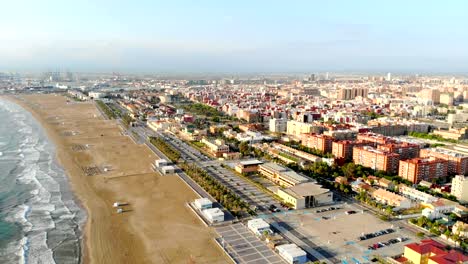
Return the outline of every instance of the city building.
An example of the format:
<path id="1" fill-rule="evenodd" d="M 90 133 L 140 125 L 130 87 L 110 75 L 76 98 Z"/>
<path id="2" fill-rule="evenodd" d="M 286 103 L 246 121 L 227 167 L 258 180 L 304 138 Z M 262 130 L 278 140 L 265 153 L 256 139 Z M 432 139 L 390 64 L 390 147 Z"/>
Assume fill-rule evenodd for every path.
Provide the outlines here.
<path id="1" fill-rule="evenodd" d="M 439 104 L 440 102 L 440 91 L 436 89 L 423 89 L 425 90 L 421 90 L 419 94 L 420 96 L 420 98 L 424 99 L 432 103 L 433 104 Z"/>
<path id="2" fill-rule="evenodd" d="M 409 186 L 403 185 L 405 184 L 400 184 L 398 187 L 398 191 L 400 195 L 407 197 L 412 200 L 419 201 L 425 203 L 431 203 L 439 199 L 427 193 L 425 193 Z"/>
<path id="3" fill-rule="evenodd" d="M 446 130 L 439 129 L 433 131 L 433 134 L 438 135 L 442 137 L 447 139 L 458 140 L 468 139 L 468 129 L 465 127 L 461 128 L 453 128 Z"/>
<path id="4" fill-rule="evenodd" d="M 410 159 L 414 158 L 419 157 L 419 150 L 420 148 L 418 144 L 414 144 L 405 142 L 401 143 L 389 143 L 377 146 L 377 149 L 382 150 L 388 152 L 396 153 L 400 155 L 400 159 Z"/>
<path id="5" fill-rule="evenodd" d="M 352 100 L 359 96 L 365 98 L 367 97 L 368 93 L 368 89 L 366 88 L 343 88 L 341 89 L 340 89 L 337 96 L 337 100 Z"/>
<path id="6" fill-rule="evenodd" d="M 394 210 L 397 210 L 411 208 L 411 201 L 405 197 L 386 190 L 384 189 L 377 189 L 370 195 L 379 202 L 387 205 L 394 206 Z"/>
<path id="7" fill-rule="evenodd" d="M 387 152 L 373 148 L 369 146 L 355 146 L 353 149 L 353 159 L 354 163 L 367 167 L 369 167 L 375 170 L 380 170 L 384 171 L 388 173 L 394 173 L 394 174 L 398 173 L 399 155 L 395 153 Z"/>
<path id="8" fill-rule="evenodd" d="M 319 185 L 313 182 L 308 182 L 306 183 L 302 183 L 285 189 L 281 188 L 277 189 L 277 194 L 284 202 L 292 205 L 294 209 L 301 209 L 319 206 L 322 205 L 329 204 L 333 202 L 333 194 L 330 190 L 326 189 Z"/>
<path id="9" fill-rule="evenodd" d="M 429 148 L 420 150 L 420 157 L 433 157 L 441 159 L 448 161 L 448 174 L 451 175 L 457 174 L 458 175 L 464 175 L 468 174 L 468 155 L 460 151 L 436 147 L 438 148 Z"/>
<path id="10" fill-rule="evenodd" d="M 324 153 L 331 153 L 332 151 L 332 143 L 334 139 L 332 137 L 321 134 L 303 134 L 300 136 L 301 140 L 301 144 L 307 147 L 312 149 L 316 149 Z"/>
<path id="11" fill-rule="evenodd" d="M 369 143 L 356 141 L 344 140 L 340 140 L 342 141 L 336 141 L 332 142 L 332 153 L 335 158 L 349 160 L 347 161 L 352 160 L 353 156 L 353 148 L 356 146 L 362 146 L 369 145 Z"/>
<path id="12" fill-rule="evenodd" d="M 458 200 L 464 202 L 468 202 L 468 176 L 460 175 L 456 175 L 452 180 L 451 190 L 451 194 L 455 196 Z"/>
<path id="13" fill-rule="evenodd" d="M 468 257 L 459 252 L 454 250 L 446 251 L 445 245 L 430 239 L 426 239 L 428 240 L 423 240 L 419 243 L 413 243 L 405 245 L 404 250 L 404 254 L 397 261 L 404 264 L 410 264 L 408 263 L 417 264 L 460 264 L 468 262 Z"/>
<path id="14" fill-rule="evenodd" d="M 440 178 L 444 178 L 447 176 L 448 168 L 448 161 L 431 157 L 429 158 L 418 158 L 403 160 L 399 160 L 399 171 L 398 175 L 404 179 L 406 179 L 416 184 L 423 180 L 430 182 Z"/>
<path id="15" fill-rule="evenodd" d="M 273 182 L 281 186 L 285 187 L 289 187 L 294 186 L 298 184 L 307 182 L 310 180 L 305 177 L 298 174 L 290 169 L 271 162 L 266 163 L 259 165 L 259 172 Z"/>
<path id="16" fill-rule="evenodd" d="M 362 142 L 374 143 L 374 147 L 375 146 L 379 144 L 381 145 L 385 144 L 392 143 L 395 141 L 392 138 L 384 136 L 380 134 L 370 133 L 359 133 L 357 136 L 357 140 L 361 142 Z"/>
<path id="17" fill-rule="evenodd" d="M 332 130 L 324 131 L 323 134 L 327 136 L 329 136 L 337 140 L 355 140 L 357 136 L 358 132 L 354 130 L 348 129 L 345 129 L 341 130 Z"/>
<path id="18" fill-rule="evenodd" d="M 296 245 L 297 244 L 286 244 L 282 245 L 276 246 L 276 250 L 277 250 L 279 255 L 289 264 L 300 264 L 308 262 L 307 255 L 307 253 Z"/>
<path id="19" fill-rule="evenodd" d="M 275 133 L 285 133 L 287 130 L 287 119 L 281 119 L 273 118 L 269 120 L 269 131 Z"/>
<path id="20" fill-rule="evenodd" d="M 258 160 L 245 160 L 237 163 L 235 167 L 236 172 L 241 173 L 246 173 L 257 172 L 259 169 L 259 165 L 262 164 L 263 164 L 263 162 Z"/>
<path id="21" fill-rule="evenodd" d="M 286 133 L 289 135 L 294 136 L 299 136 L 302 134 L 311 133 L 313 129 L 314 125 L 315 124 L 306 123 L 295 121 L 288 121 L 287 124 L 287 129 Z"/>
<path id="22" fill-rule="evenodd" d="M 217 139 L 213 141 L 206 138 L 203 138 L 201 142 L 205 144 L 207 147 L 210 153 L 211 154 L 216 157 L 222 157 L 224 153 L 229 153 L 229 146 L 224 143 L 224 140 L 218 139 Z"/>

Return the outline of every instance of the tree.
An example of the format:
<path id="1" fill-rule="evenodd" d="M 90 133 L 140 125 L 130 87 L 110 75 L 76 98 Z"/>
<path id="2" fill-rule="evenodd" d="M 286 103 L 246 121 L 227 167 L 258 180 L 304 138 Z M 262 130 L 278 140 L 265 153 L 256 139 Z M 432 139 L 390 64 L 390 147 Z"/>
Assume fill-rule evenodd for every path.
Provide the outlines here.
<path id="1" fill-rule="evenodd" d="M 250 148 L 248 144 L 248 142 L 244 141 L 239 144 L 239 150 L 241 154 L 245 156 L 249 154 L 250 154 Z"/>
<path id="2" fill-rule="evenodd" d="M 356 165 L 354 163 L 350 162 L 350 163 L 345 164 L 342 168 L 343 173 L 345 177 L 349 178 L 353 177 L 356 173 Z"/>
<path id="3" fill-rule="evenodd" d="M 423 227 L 428 224 L 429 220 L 426 216 L 423 216 L 419 218 L 417 222 L 417 225 L 421 227 Z"/>

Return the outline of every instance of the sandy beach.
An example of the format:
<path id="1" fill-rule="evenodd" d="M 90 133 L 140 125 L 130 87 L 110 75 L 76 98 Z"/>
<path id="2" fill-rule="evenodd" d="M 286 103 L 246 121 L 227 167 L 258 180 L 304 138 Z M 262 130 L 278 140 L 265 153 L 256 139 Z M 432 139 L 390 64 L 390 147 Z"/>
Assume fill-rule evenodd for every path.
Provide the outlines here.
<path id="1" fill-rule="evenodd" d="M 127 136 L 122 133 L 122 129 L 115 120 L 105 120 L 92 102 L 67 102 L 66 97 L 53 95 L 23 95 L 10 98 L 32 113 L 44 128 L 56 147 L 57 158 L 68 174 L 73 192 L 86 210 L 88 218 L 84 230 L 84 263 L 229 263 L 228 259 L 212 239 L 216 236 L 212 229 L 203 225 L 185 204 L 198 197 L 176 176 L 159 176 L 152 171 L 151 164 L 157 157 L 144 145 L 137 145 Z M 117 214 L 112 205 L 116 200 L 130 203 L 122 214 Z"/>

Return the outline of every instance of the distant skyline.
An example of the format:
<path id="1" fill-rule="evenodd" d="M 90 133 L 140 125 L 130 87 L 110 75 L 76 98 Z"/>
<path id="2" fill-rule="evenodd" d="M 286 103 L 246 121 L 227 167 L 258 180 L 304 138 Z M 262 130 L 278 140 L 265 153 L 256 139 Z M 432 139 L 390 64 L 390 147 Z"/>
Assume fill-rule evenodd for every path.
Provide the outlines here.
<path id="1" fill-rule="evenodd" d="M 78 1 L 56 0 L 2 1 L 0 12 L 0 71 L 42 71 L 58 69 L 76 71 L 171 73 L 236 72 L 240 73 L 259 72 L 312 72 L 317 71 L 352 72 L 403 72 L 468 73 L 468 2 L 463 1 L 250 1 L 164 1 L 82 0 Z"/>

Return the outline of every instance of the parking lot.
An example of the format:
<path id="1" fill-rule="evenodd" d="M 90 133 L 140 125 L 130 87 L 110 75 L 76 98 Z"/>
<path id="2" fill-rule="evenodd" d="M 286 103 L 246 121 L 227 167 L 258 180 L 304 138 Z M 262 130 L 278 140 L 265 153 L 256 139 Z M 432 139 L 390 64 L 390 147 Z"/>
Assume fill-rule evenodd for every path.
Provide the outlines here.
<path id="1" fill-rule="evenodd" d="M 224 241 L 224 248 L 233 259 L 238 263 L 285 263 L 280 256 L 275 253 L 263 242 L 248 230 L 246 226 L 240 223 L 222 227 L 217 227 L 216 230 L 222 238 L 221 241 Z"/>
<path id="2" fill-rule="evenodd" d="M 165 134 L 160 134 L 164 140 L 174 147 L 180 152 L 182 159 L 188 162 L 193 161 L 207 161 L 211 160 L 211 159 L 196 149 L 181 140 L 174 136 L 168 133 L 163 133 Z"/>
<path id="3" fill-rule="evenodd" d="M 222 183 L 230 188 L 243 199 L 248 202 L 252 205 L 257 207 L 259 211 L 267 212 L 268 208 L 273 204 L 278 208 L 282 208 L 279 202 L 250 182 L 244 179 L 237 175 L 233 172 L 224 168 L 218 163 L 208 163 L 208 165 L 202 165 L 203 168 L 213 177 L 217 179 Z"/>
<path id="4" fill-rule="evenodd" d="M 272 214 L 277 218 L 312 242 L 328 252 L 332 256 L 343 263 L 369 263 L 373 255 L 392 256 L 403 253 L 404 245 L 418 240 L 412 233 L 394 226 L 389 222 L 385 222 L 373 215 L 351 204 L 342 203 L 332 206 L 327 206 L 302 210 L 290 211 Z M 361 241 L 360 237 L 368 234 L 374 234 L 362 240 Z M 269 215 L 258 215 L 262 218 L 267 218 L 272 217 Z M 389 229 L 393 230 L 390 232 L 383 232 Z M 335 206 L 334 210 L 328 209 Z"/>

